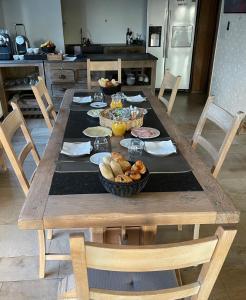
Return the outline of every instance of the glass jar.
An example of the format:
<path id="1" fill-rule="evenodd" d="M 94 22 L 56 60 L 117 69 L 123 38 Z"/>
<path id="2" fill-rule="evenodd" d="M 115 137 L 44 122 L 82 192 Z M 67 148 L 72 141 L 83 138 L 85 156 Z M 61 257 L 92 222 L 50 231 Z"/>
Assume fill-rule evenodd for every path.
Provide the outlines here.
<path id="1" fill-rule="evenodd" d="M 126 123 L 123 121 L 119 119 L 117 119 L 113 121 L 112 127 L 112 131 L 115 137 L 116 136 L 123 136 L 125 134 L 126 130 Z"/>
<path id="2" fill-rule="evenodd" d="M 114 94 L 110 97 L 112 98 L 110 106 L 111 109 L 120 108 L 124 107 L 123 106 L 121 98 L 121 96 L 117 94 Z"/>

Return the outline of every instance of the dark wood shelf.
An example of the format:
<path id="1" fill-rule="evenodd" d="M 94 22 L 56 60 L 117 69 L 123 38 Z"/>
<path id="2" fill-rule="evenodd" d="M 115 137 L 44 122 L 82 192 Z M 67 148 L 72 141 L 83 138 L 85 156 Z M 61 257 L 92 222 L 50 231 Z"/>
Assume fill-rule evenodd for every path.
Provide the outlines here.
<path id="1" fill-rule="evenodd" d="M 16 85 L 11 87 L 7 87 L 6 86 L 5 91 L 18 91 L 27 90 L 25 91 L 29 90 L 32 90 L 31 86 L 28 84 L 25 85 L 23 84 L 19 85 Z"/>

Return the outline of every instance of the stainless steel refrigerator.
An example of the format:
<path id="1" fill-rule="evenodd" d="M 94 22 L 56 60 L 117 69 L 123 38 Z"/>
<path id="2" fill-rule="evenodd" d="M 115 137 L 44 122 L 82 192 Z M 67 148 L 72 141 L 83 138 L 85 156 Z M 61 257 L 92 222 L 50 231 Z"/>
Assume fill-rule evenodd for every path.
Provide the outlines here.
<path id="1" fill-rule="evenodd" d="M 157 65 L 156 84 L 156 88 L 160 87 L 166 69 L 171 71 L 174 75 L 181 75 L 182 77 L 180 89 L 189 89 L 194 40 L 196 20 L 197 4 L 198 0 L 148 0 L 147 11 L 147 39 L 146 52 L 152 54 L 158 58 Z"/>

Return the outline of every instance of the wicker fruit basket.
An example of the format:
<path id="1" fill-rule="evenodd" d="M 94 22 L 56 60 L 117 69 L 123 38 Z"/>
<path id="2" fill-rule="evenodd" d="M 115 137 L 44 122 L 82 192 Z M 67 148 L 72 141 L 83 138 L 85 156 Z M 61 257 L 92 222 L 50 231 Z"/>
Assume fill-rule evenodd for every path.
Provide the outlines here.
<path id="1" fill-rule="evenodd" d="M 99 115 L 99 121 L 101 126 L 107 127 L 111 129 L 114 122 L 115 121 L 110 118 L 110 112 L 113 110 L 111 109 L 104 109 Z M 126 129 L 127 131 L 133 128 L 140 127 L 143 125 L 143 115 L 141 116 L 136 118 L 136 119 L 124 121 L 126 125 Z"/>

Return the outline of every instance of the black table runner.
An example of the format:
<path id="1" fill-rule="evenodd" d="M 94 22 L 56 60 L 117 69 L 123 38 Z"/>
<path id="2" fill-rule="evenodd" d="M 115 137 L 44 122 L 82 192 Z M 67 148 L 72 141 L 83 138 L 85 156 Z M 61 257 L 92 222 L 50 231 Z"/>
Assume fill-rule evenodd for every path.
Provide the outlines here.
<path id="1" fill-rule="evenodd" d="M 94 194 L 107 193 L 101 183 L 99 179 L 98 172 L 79 172 L 63 173 L 55 172 L 53 178 L 49 194 L 52 195 L 84 194 Z M 180 173 L 151 174 L 148 182 L 146 186 L 142 192 L 168 192 L 191 191 L 201 191 L 202 188 L 196 179 L 191 171 L 188 172 Z"/>
<path id="2" fill-rule="evenodd" d="M 83 130 L 89 127 L 99 126 L 99 119 L 88 116 L 86 111 L 70 111 L 70 112 L 66 128 L 64 135 L 64 141 L 68 141 L 72 139 L 79 138 L 86 138 L 91 139 L 83 134 Z M 143 126 L 149 127 L 153 127 L 159 130 L 161 134 L 158 138 L 151 140 L 158 140 L 169 137 L 169 135 L 164 128 L 158 118 L 154 111 L 152 109 L 148 111 L 148 112 L 144 117 L 144 122 Z M 130 133 L 126 133 L 125 137 L 132 137 Z"/>
<path id="3" fill-rule="evenodd" d="M 82 104 L 72 102 L 70 107 L 71 111 L 87 111 L 93 109 L 90 105 L 92 103 L 88 103 Z M 123 100 L 123 103 L 124 107 L 129 107 L 130 105 L 140 107 L 140 108 L 151 109 L 151 105 L 149 101 L 138 102 L 132 103 L 134 102 L 129 102 L 125 100 Z M 93 98 L 94 93 L 92 92 L 75 92 L 74 95 L 74 97 L 79 97 L 92 96 Z M 145 97 L 144 93 L 141 91 L 128 91 L 124 93 L 127 96 L 132 96 L 141 95 L 144 97 Z M 111 96 L 107 95 L 104 95 L 104 100 L 108 105 L 108 109 L 111 102 Z"/>
<path id="4" fill-rule="evenodd" d="M 91 164 L 88 157 L 85 161 L 64 161 L 64 155 L 60 154 L 55 173 L 54 173 L 49 194 L 54 195 L 79 194 L 94 194 L 107 193 L 101 184 L 99 179 L 97 165 L 95 169 L 93 164 L 91 168 L 84 167 L 83 163 Z M 169 163 L 166 161 L 161 169 L 154 167 L 156 157 L 153 157 L 153 160 L 147 156 L 145 158 L 147 167 L 154 165 L 150 173 L 150 178 L 143 192 L 167 192 L 190 191 L 200 191 L 202 188 L 196 179 L 188 164 L 179 153 L 171 157 L 159 158 L 160 160 L 169 160 Z M 83 130 L 89 127 L 99 126 L 99 119 L 88 116 L 85 110 L 76 111 L 70 110 L 63 140 L 69 142 L 91 140 L 93 144 L 93 139 L 84 135 Z M 160 132 L 160 136 L 151 140 L 162 140 L 169 139 L 169 135 L 158 118 L 153 109 L 149 109 L 144 118 L 144 122 L 143 126 L 157 128 Z M 89 94 L 77 94 L 76 92 L 75 96 L 85 96 Z M 131 137 L 131 133 L 127 133 L 125 137 Z M 70 165 L 65 166 L 68 162 Z"/>

